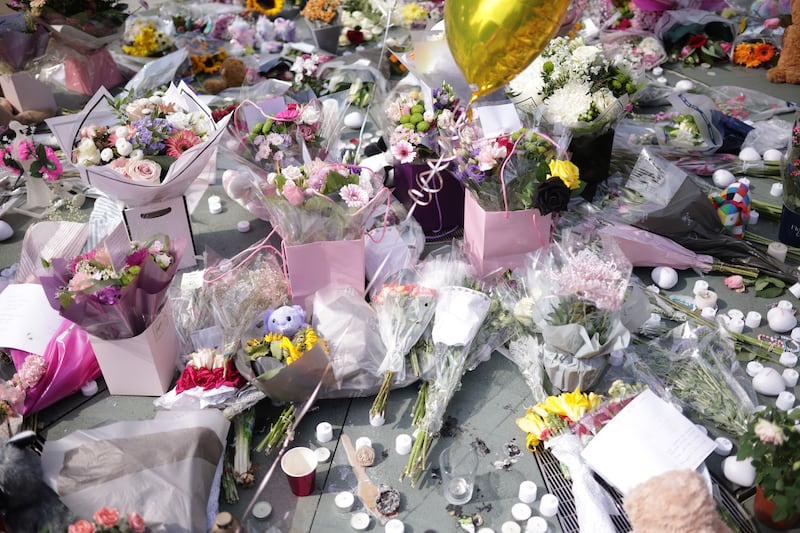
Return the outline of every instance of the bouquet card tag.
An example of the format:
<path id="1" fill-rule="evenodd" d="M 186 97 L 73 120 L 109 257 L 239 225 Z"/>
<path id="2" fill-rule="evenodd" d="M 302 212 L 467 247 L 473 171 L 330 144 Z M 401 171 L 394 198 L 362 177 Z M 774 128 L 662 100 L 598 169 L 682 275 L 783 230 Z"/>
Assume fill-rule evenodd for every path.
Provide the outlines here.
<path id="1" fill-rule="evenodd" d="M 130 254 L 131 250 L 131 240 L 129 239 L 125 223 L 121 222 L 102 240 L 101 244 L 106 250 L 111 260 L 113 269 L 118 272 L 125 267 L 127 258 Z"/>
<path id="2" fill-rule="evenodd" d="M 198 270 L 190 272 L 184 273 L 181 278 L 181 282 L 180 287 L 181 291 L 192 291 L 201 289 L 204 282 L 204 270 Z"/>
<path id="3" fill-rule="evenodd" d="M 39 355 L 44 354 L 48 344 L 60 325 L 63 319 L 55 309 L 51 306 L 41 285 L 32 283 L 10 284 L 0 293 L 0 347 L 17 349 Z"/>
<path id="4" fill-rule="evenodd" d="M 483 106 L 475 109 L 479 118 L 484 137 L 487 138 L 493 138 L 512 133 L 522 128 L 522 124 L 514 104 L 510 103 Z"/>

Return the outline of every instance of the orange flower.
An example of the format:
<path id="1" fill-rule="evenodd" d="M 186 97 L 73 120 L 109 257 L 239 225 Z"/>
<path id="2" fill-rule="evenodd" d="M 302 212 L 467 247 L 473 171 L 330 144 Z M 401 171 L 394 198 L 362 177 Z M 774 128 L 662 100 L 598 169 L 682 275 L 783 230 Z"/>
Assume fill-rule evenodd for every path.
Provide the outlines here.
<path id="1" fill-rule="evenodd" d="M 754 46 L 749 43 L 741 43 L 735 47 L 733 59 L 735 64 L 739 64 L 746 65 L 753 60 L 754 56 Z"/>
<path id="2" fill-rule="evenodd" d="M 775 51 L 772 45 L 765 43 L 761 43 L 754 46 L 754 55 L 763 63 L 772 60 L 775 54 Z"/>

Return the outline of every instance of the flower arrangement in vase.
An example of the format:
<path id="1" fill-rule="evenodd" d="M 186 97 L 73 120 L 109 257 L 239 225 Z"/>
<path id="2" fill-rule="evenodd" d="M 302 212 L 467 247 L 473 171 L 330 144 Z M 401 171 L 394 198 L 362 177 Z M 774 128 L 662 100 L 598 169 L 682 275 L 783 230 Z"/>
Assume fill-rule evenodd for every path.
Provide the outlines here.
<path id="1" fill-rule="evenodd" d="M 0 139 L 0 170 L 5 170 L 7 178 L 0 178 L 0 186 L 8 191 L 0 197 L 0 211 L 6 202 L 10 200 L 20 192 L 23 185 L 27 194 L 26 207 L 30 208 L 47 207 L 51 204 L 53 197 L 47 182 L 56 181 L 63 173 L 63 167 L 55 150 L 49 146 L 35 142 L 32 135 L 33 130 L 18 123 L 12 123 L 12 130 L 7 131 Z M 8 185 L 2 184 L 5 179 Z"/>
<path id="2" fill-rule="evenodd" d="M 316 46 L 321 49 L 335 54 L 338 49 L 339 36 L 341 32 L 342 26 L 340 22 L 339 9 L 342 3 L 338 0 L 308 0 L 305 6 L 300 12 L 307 22 Z"/>

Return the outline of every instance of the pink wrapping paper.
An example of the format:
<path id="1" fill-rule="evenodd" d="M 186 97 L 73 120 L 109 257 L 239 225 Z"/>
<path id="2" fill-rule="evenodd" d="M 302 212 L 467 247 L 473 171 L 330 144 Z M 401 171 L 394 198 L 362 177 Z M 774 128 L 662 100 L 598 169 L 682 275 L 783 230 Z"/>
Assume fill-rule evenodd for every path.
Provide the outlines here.
<path id="1" fill-rule="evenodd" d="M 285 246 L 285 255 L 288 272 L 292 302 L 303 307 L 309 317 L 312 313 L 312 302 L 314 294 L 325 287 L 352 287 L 363 296 L 365 289 L 365 258 L 364 243 L 362 239 L 339 241 L 325 241 L 293 246 Z"/>
<path id="2" fill-rule="evenodd" d="M 86 331 L 65 318 L 48 344 L 43 356 L 47 363 L 46 372 L 35 386 L 27 390 L 24 405 L 21 414 L 28 415 L 51 405 L 58 401 L 67 397 L 79 390 L 84 384 L 100 376 L 100 370 Z M 30 353 L 19 350 L 10 349 L 15 368 L 20 368 Z"/>
<path id="3" fill-rule="evenodd" d="M 549 244 L 551 223 L 551 215 L 542 216 L 537 209 L 517 211 L 485 211 L 478 203 L 468 190 L 465 199 L 464 247 L 469 260 L 482 278 L 500 269 L 512 269 L 523 265 L 526 255 Z"/>
<path id="4" fill-rule="evenodd" d="M 112 89 L 123 83 L 124 79 L 117 65 L 114 61 L 109 51 L 104 47 L 94 52 L 90 52 L 85 55 L 70 54 L 65 60 L 65 68 L 66 86 L 69 90 L 91 96 L 101 87 Z"/>

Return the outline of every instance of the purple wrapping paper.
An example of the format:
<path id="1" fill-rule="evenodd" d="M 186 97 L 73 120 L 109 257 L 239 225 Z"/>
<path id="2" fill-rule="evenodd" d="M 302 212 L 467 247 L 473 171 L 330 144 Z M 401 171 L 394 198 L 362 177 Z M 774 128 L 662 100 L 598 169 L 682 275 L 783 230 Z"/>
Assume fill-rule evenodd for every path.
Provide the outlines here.
<path id="1" fill-rule="evenodd" d="M 447 236 L 462 228 L 464 221 L 464 189 L 460 182 L 447 171 L 442 171 L 444 186 L 440 191 L 434 194 L 432 200 L 426 205 L 418 205 L 414 208 L 413 216 L 420 224 L 425 234 L 429 239 Z M 394 195 L 405 207 L 410 209 L 414 202 L 409 192 L 410 188 L 418 191 L 416 179 L 418 174 L 429 169 L 427 164 L 394 164 Z"/>
<path id="2" fill-rule="evenodd" d="M 0 35 L 0 58 L 11 65 L 15 70 L 22 70 L 27 63 L 29 61 L 44 54 L 46 50 L 49 40 L 49 34 L 42 26 L 37 26 L 36 30 L 32 33 L 28 33 L 14 30 L 9 30 Z"/>

